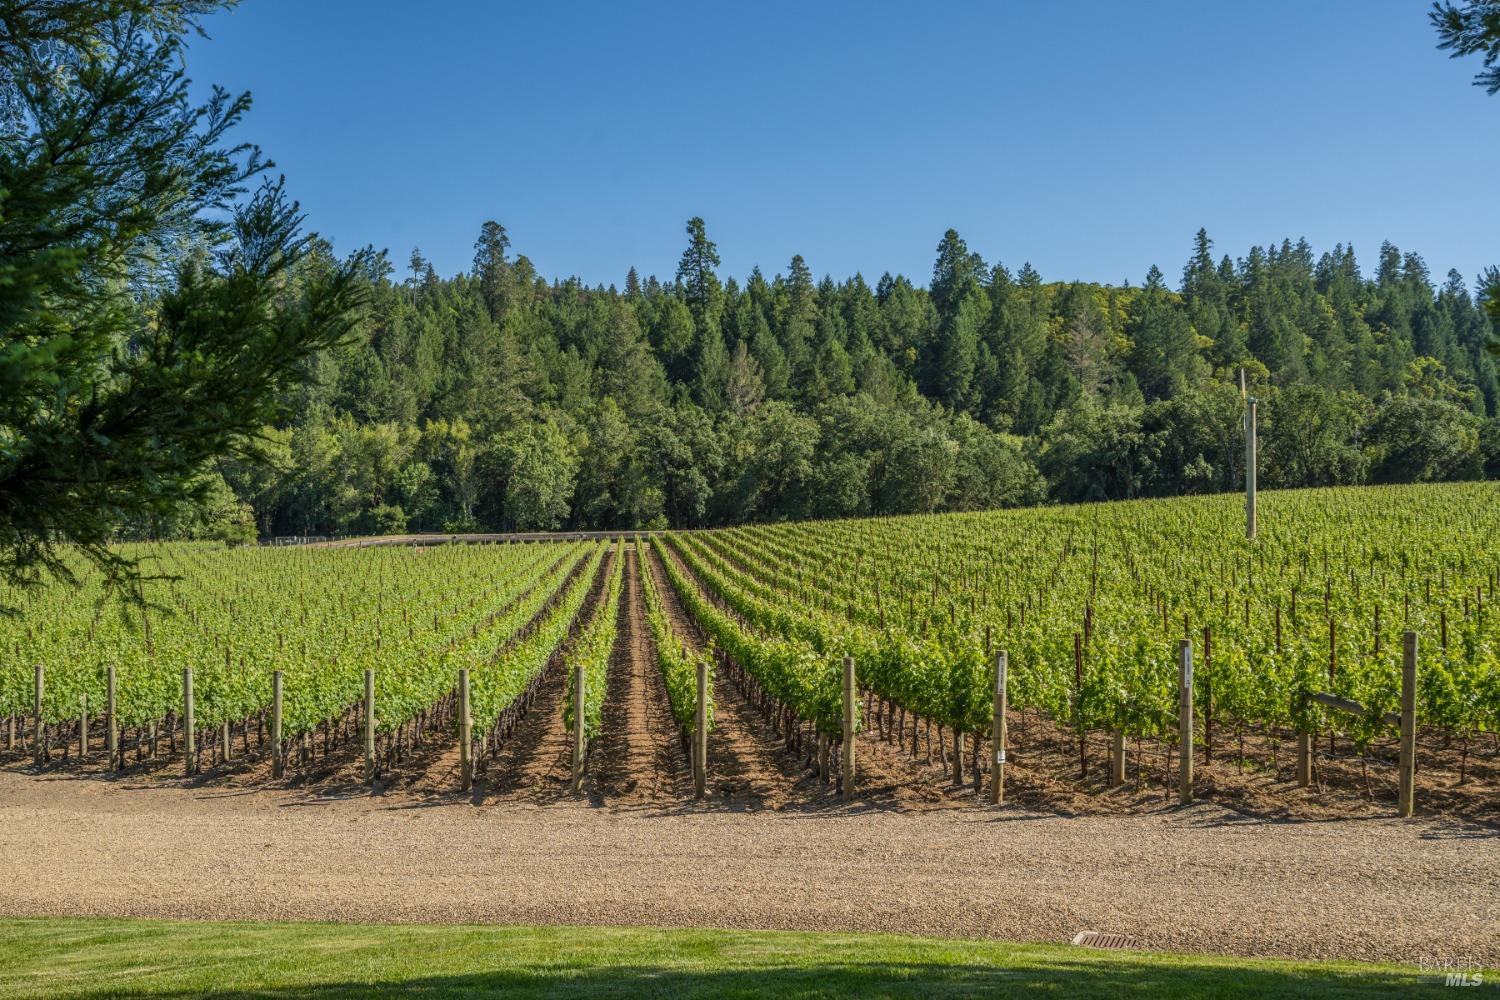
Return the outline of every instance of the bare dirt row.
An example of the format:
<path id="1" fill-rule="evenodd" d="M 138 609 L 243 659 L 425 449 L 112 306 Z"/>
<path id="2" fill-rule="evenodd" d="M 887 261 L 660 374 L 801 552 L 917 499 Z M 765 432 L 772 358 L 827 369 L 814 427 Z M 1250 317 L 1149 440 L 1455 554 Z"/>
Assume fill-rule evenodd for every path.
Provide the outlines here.
<path id="1" fill-rule="evenodd" d="M 611 657 L 600 737 L 590 749 L 588 762 L 590 794 L 597 802 L 615 804 L 683 800 L 692 796 L 692 783 L 687 759 L 682 752 L 663 679 L 657 665 L 656 650 L 645 615 L 640 563 L 633 548 L 625 552 L 625 587 L 619 607 L 616 643 Z"/>
<path id="2" fill-rule="evenodd" d="M 800 770 L 786 753 L 771 728 L 721 671 L 714 674 L 715 723 L 708 735 L 707 769 L 710 799 L 735 806 L 751 808 L 776 808 L 823 799 L 816 782 Z M 696 651 L 704 647 L 697 625 L 682 606 L 665 573 L 655 549 L 648 549 L 647 566 L 674 632 Z"/>

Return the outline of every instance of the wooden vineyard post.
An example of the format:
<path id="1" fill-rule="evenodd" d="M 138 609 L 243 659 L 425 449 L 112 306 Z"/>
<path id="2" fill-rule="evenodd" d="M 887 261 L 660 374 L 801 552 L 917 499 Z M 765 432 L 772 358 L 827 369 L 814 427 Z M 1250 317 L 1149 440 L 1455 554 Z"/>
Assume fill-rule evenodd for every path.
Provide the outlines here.
<path id="1" fill-rule="evenodd" d="M 1004 650 L 996 652 L 996 674 L 991 738 L 994 756 L 990 795 L 990 803 L 1001 804 L 1004 800 L 1004 770 L 1006 762 L 1007 732 L 1007 713 L 1008 653 Z"/>
<path id="2" fill-rule="evenodd" d="M 852 656 L 843 657 L 843 724 L 842 771 L 842 796 L 846 801 L 852 799 L 855 774 L 855 712 L 856 684 L 855 665 Z"/>
<path id="3" fill-rule="evenodd" d="M 696 666 L 696 692 L 697 696 L 693 745 L 693 765 L 695 797 L 702 800 L 706 793 L 707 716 L 707 661 L 700 657 Z"/>
<path id="4" fill-rule="evenodd" d="M 190 666 L 183 669 L 183 695 L 184 713 L 183 717 L 185 776 L 191 777 L 197 773 L 196 758 L 194 708 L 192 677 L 192 669 Z"/>
<path id="5" fill-rule="evenodd" d="M 1122 787 L 1126 781 L 1125 735 L 1122 729 L 1117 729 L 1112 733 L 1111 750 L 1111 787 Z"/>
<path id="6" fill-rule="evenodd" d="M 1412 816 L 1414 807 L 1416 674 L 1417 666 L 1417 637 L 1415 632 L 1407 631 L 1403 637 L 1403 654 L 1401 696 L 1398 810 L 1399 816 L 1406 818 Z"/>
<path id="7" fill-rule="evenodd" d="M 80 720 L 79 743 L 79 753 L 80 761 L 87 757 L 88 750 L 88 708 L 87 693 L 80 694 Z"/>
<path id="8" fill-rule="evenodd" d="M 40 663 L 35 665 L 34 684 L 34 722 L 33 753 L 35 762 L 39 764 L 46 762 L 46 752 L 44 747 L 43 706 L 45 679 L 44 665 Z"/>
<path id="9" fill-rule="evenodd" d="M 283 695 L 283 672 L 277 669 L 273 672 L 272 683 L 271 732 L 271 749 L 273 768 L 273 777 L 278 779 L 284 776 L 285 768 L 285 749 L 282 737 Z"/>
<path id="10" fill-rule="evenodd" d="M 953 748 L 954 756 L 952 768 L 952 780 L 954 785 L 962 786 L 964 780 L 963 773 L 964 739 L 963 731 L 956 723 L 953 727 Z"/>
<path id="11" fill-rule="evenodd" d="M 1257 537 L 1258 521 L 1257 494 L 1257 399 L 1249 396 L 1245 413 L 1246 448 L 1246 537 L 1252 541 Z"/>
<path id="12" fill-rule="evenodd" d="M 106 748 L 109 760 L 108 770 L 115 771 L 119 769 L 119 763 L 117 758 L 119 734 L 117 723 L 116 667 L 112 664 L 107 668 L 106 681 Z"/>
<path id="13" fill-rule="evenodd" d="M 364 697 L 363 728 L 364 760 L 363 775 L 365 783 L 372 783 L 375 773 L 375 673 L 373 669 L 367 668 L 364 672 Z"/>
<path id="14" fill-rule="evenodd" d="M 467 667 L 459 670 L 458 695 L 458 717 L 461 790 L 466 792 L 471 789 L 473 780 L 472 737 L 472 722 L 470 714 L 469 691 L 469 677 Z"/>
<path id="15" fill-rule="evenodd" d="M 574 664 L 574 735 L 572 765 L 572 793 L 577 794 L 581 791 L 585 756 L 585 731 L 584 727 L 585 697 L 585 675 L 584 664 L 580 661 Z"/>
<path id="16" fill-rule="evenodd" d="M 1180 699 L 1179 704 L 1180 748 L 1179 802 L 1183 805 L 1191 804 L 1193 796 L 1193 672 L 1192 645 L 1189 640 L 1181 640 L 1179 648 Z"/>
<path id="17" fill-rule="evenodd" d="M 1075 631 L 1073 635 L 1074 657 L 1074 681 L 1073 702 L 1075 719 L 1081 719 L 1083 694 L 1082 688 L 1083 678 L 1083 660 L 1081 634 Z M 1077 724 L 1080 772 L 1080 780 L 1086 780 L 1087 774 L 1086 734 L 1080 720 Z"/>
<path id="18" fill-rule="evenodd" d="M 1311 734 L 1305 730 L 1298 730 L 1296 735 L 1297 739 L 1297 754 L 1296 777 L 1299 787 L 1309 787 L 1311 783 Z"/>

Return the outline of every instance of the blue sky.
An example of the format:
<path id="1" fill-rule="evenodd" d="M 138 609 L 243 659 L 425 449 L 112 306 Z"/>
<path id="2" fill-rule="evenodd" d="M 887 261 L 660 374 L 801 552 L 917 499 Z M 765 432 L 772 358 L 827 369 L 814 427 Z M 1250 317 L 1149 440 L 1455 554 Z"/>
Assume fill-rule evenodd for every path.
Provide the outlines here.
<path id="1" fill-rule="evenodd" d="M 925 283 L 941 233 L 953 226 L 989 261 L 1032 262 L 1045 278 L 1138 282 L 1154 263 L 1175 283 L 1199 225 L 1235 257 L 1253 244 L 1305 235 L 1319 251 L 1352 240 L 1367 271 L 1383 238 L 1423 254 L 1437 279 L 1456 266 L 1471 285 L 1478 269 L 1500 261 L 1500 201 L 1492 197 L 1500 150 L 1500 100 L 1469 84 L 1478 67 L 1437 52 L 1422 0 L 1268 0 L 1231 2 L 848 4 L 397 3 L 392 0 L 249 0 L 206 23 L 211 39 L 194 41 L 187 67 L 196 84 L 251 90 L 256 103 L 241 133 L 273 157 L 316 228 L 344 251 L 366 243 L 389 248 L 399 269 L 417 244 L 444 275 L 468 268 L 480 223 L 495 217 L 544 275 L 620 284 L 628 267 L 670 277 L 685 241 L 684 220 L 703 215 L 729 275 L 781 271 L 800 252 L 818 276 L 903 272 Z"/>

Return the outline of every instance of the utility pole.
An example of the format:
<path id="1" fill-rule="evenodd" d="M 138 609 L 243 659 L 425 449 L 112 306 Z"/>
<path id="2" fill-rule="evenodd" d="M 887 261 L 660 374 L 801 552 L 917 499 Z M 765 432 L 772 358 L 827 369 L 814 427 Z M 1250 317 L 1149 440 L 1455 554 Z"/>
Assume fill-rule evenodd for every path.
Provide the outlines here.
<path id="1" fill-rule="evenodd" d="M 1245 367 L 1238 370 L 1239 385 L 1242 397 L 1245 401 L 1244 421 L 1246 474 L 1246 535 L 1249 540 L 1256 540 L 1258 525 L 1257 484 L 1258 447 L 1257 442 L 1257 399 L 1247 394 L 1247 379 Z"/>

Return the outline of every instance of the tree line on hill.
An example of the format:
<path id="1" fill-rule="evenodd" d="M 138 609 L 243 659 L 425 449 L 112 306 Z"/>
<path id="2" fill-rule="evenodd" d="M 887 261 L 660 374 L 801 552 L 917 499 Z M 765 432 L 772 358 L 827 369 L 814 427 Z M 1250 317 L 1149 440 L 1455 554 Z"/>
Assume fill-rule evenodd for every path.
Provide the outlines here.
<path id="1" fill-rule="evenodd" d="M 304 235 L 303 216 L 256 147 L 235 131 L 250 98 L 216 89 L 201 103 L 189 95 L 183 41 L 234 0 L 51 0 L 0 7 L 0 386 L 0 579 L 12 587 L 69 577 L 81 551 L 125 594 L 138 595 L 136 562 L 113 544 L 122 536 L 252 538 L 255 534 L 610 525 L 703 525 L 755 519 L 930 511 L 1238 488 L 1240 405 L 1228 374 L 1243 365 L 1262 404 L 1263 482 L 1275 486 L 1468 478 L 1497 473 L 1496 374 L 1486 347 L 1500 318 L 1500 275 L 1491 267 L 1470 291 L 1454 272 L 1437 288 L 1420 258 L 1384 246 L 1368 278 L 1345 247 L 1320 255 L 1288 242 L 1219 260 L 1202 232 L 1175 291 L 1154 267 L 1139 287 L 1045 282 L 1031 269 L 990 264 L 946 233 L 927 288 L 900 277 L 817 282 L 801 257 L 775 278 L 725 279 L 701 219 L 688 223 L 688 246 L 670 282 L 628 274 L 622 290 L 543 281 L 495 222 L 482 227 L 471 272 L 442 281 L 416 252 L 405 274 L 368 248 L 338 260 L 326 243 Z M 1487 0 L 1434 4 L 1430 18 L 1451 55 L 1484 59 L 1476 84 L 1496 93 L 1500 32 Z"/>
<path id="2" fill-rule="evenodd" d="M 1316 256 L 1305 241 L 1251 248 L 1243 258 L 1219 257 L 1201 229 L 1175 289 L 1154 266 L 1138 286 L 1046 281 L 1028 264 L 1014 270 L 986 261 L 951 230 L 942 237 L 926 288 L 902 276 L 819 280 L 799 255 L 777 276 L 724 277 L 703 220 L 693 218 L 676 272 L 666 281 L 629 271 L 621 288 L 543 279 L 495 221 L 483 224 L 470 272 L 442 279 L 417 250 L 399 275 L 383 253 L 364 258 L 370 305 L 351 341 L 312 360 L 309 380 L 286 400 L 289 417 L 264 433 L 268 462 L 221 462 L 208 507 L 133 526 L 136 534 L 197 536 L 721 525 L 754 520 L 899 514 L 1236 490 L 1243 485 L 1242 405 L 1234 373 L 1243 366 L 1260 407 L 1262 487 L 1474 479 L 1500 473 L 1500 384 L 1487 306 L 1500 299 L 1500 272 L 1489 268 L 1472 293 L 1456 271 L 1437 284 L 1420 256 L 1383 244 L 1368 276 L 1346 245 Z M 326 244 L 298 266 L 306 281 L 339 266 Z"/>

